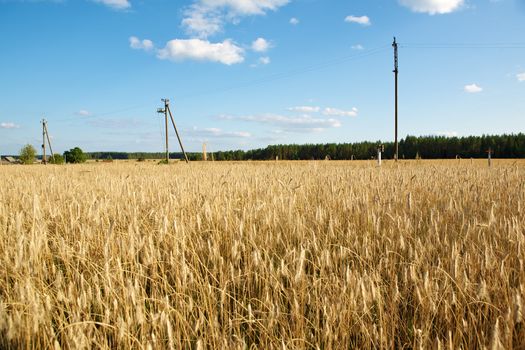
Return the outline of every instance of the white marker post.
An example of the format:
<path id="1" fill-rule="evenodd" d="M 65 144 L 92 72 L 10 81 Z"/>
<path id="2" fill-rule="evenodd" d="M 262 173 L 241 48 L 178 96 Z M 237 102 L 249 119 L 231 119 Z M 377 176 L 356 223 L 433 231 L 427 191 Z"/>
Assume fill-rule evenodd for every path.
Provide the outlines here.
<path id="1" fill-rule="evenodd" d="M 379 168 L 382 164 L 382 152 L 384 152 L 384 145 L 378 145 L 377 150 L 377 161 Z"/>

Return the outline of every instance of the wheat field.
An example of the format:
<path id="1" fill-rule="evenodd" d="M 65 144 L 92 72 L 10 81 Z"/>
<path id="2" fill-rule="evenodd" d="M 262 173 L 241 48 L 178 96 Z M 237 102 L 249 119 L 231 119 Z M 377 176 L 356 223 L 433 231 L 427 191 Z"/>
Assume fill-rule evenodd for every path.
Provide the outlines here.
<path id="1" fill-rule="evenodd" d="M 0 348 L 29 349 L 312 349 L 385 348 L 486 349 L 525 348 L 524 302 L 525 294 L 525 161 L 495 161 L 490 169 L 484 160 L 385 162 L 380 169 L 371 161 L 197 163 L 164 165 L 133 163 L 91 164 L 59 166 L 0 166 Z"/>

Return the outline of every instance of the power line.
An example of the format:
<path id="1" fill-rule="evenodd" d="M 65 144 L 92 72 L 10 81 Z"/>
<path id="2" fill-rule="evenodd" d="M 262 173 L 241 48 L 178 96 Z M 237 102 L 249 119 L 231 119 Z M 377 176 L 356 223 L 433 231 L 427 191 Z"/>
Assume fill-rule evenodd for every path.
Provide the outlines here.
<path id="1" fill-rule="evenodd" d="M 323 62 L 288 71 L 287 72 L 277 73 L 258 79 L 256 79 L 228 87 L 218 88 L 187 95 L 186 96 L 182 95 L 179 99 L 186 99 L 220 92 L 224 92 L 261 84 L 272 82 L 311 72 L 328 68 L 332 66 L 339 65 L 349 61 L 364 58 L 378 54 L 388 50 L 389 45 L 384 45 L 360 53 L 344 56 Z"/>
<path id="2" fill-rule="evenodd" d="M 332 66 L 339 65 L 347 62 L 372 56 L 387 51 L 390 45 L 385 45 L 374 48 L 358 53 L 339 57 L 329 60 L 280 73 L 272 74 L 261 78 L 248 81 L 234 85 L 214 89 L 206 90 L 186 95 L 179 96 L 177 100 L 182 100 L 197 97 L 236 90 L 239 89 L 263 84 L 285 79 L 299 75 L 328 68 Z M 98 113 L 84 117 L 71 117 L 54 121 L 62 122 L 67 121 L 90 120 L 110 115 L 141 109 L 145 109 L 151 107 L 144 105 L 133 106 L 106 112 Z"/>
<path id="3" fill-rule="evenodd" d="M 400 48 L 415 49 L 525 49 L 525 43 L 398 43 Z"/>

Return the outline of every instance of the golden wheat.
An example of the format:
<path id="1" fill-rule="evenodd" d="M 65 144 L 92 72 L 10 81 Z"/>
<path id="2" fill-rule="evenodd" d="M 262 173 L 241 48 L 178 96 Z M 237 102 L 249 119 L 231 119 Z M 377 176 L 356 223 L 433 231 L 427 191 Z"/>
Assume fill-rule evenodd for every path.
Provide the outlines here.
<path id="1" fill-rule="evenodd" d="M 0 348 L 144 348 L 148 349 L 265 348 L 515 348 L 525 348 L 525 329 L 523 321 L 525 233 L 525 162 L 496 160 L 489 169 L 485 162 L 429 161 L 386 163 L 379 169 L 371 162 L 280 162 L 198 163 L 163 166 L 140 163 L 95 164 L 72 166 L 3 166 L 0 170 Z"/>

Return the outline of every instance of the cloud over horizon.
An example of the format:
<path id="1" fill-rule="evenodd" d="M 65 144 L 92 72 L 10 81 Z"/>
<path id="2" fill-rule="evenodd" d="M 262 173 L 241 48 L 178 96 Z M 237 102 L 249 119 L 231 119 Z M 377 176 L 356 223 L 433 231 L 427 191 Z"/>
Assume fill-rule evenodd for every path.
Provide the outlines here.
<path id="1" fill-rule="evenodd" d="M 365 26 L 370 26 L 371 24 L 370 18 L 367 16 L 356 16 L 350 15 L 345 18 L 345 22 L 352 23 L 356 23 Z"/>
<path id="2" fill-rule="evenodd" d="M 20 127 L 20 126 L 12 122 L 1 122 L 0 124 L 0 128 L 3 129 L 15 129 Z"/>
<path id="3" fill-rule="evenodd" d="M 408 8 L 414 12 L 425 13 L 432 15 L 439 14 L 445 14 L 453 12 L 461 8 L 464 4 L 466 0 L 399 0 L 400 4 Z"/>
<path id="4" fill-rule="evenodd" d="M 222 63 L 222 64 L 229 65 L 240 63 L 244 61 L 244 49 L 236 45 L 232 40 L 228 39 L 218 43 L 212 43 L 206 40 L 196 39 L 175 39 L 168 42 L 164 48 L 157 51 L 157 57 L 162 60 L 180 61 L 189 60 L 206 61 Z"/>
<path id="5" fill-rule="evenodd" d="M 114 9 L 119 10 L 123 10 L 127 9 L 131 7 L 131 3 L 127 0 L 93 0 L 94 2 L 99 3 L 100 3 Z"/>
<path id="6" fill-rule="evenodd" d="M 129 39 L 130 46 L 132 49 L 148 51 L 152 50 L 154 47 L 154 45 L 152 41 L 148 39 L 141 40 L 135 36 L 131 36 Z"/>
<path id="7" fill-rule="evenodd" d="M 182 21 L 182 25 L 188 34 L 203 39 L 222 31 L 225 24 L 232 23 L 237 24 L 242 17 L 260 15 L 264 15 L 269 11 L 275 11 L 281 7 L 289 3 L 290 0 L 197 0 L 184 11 L 184 17 Z"/>
<path id="8" fill-rule="evenodd" d="M 473 84 L 465 85 L 464 87 L 464 91 L 468 93 L 478 93 L 483 91 L 483 88 L 474 83 Z"/>

